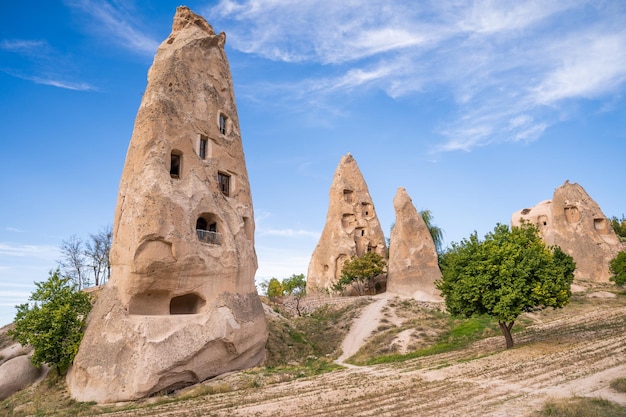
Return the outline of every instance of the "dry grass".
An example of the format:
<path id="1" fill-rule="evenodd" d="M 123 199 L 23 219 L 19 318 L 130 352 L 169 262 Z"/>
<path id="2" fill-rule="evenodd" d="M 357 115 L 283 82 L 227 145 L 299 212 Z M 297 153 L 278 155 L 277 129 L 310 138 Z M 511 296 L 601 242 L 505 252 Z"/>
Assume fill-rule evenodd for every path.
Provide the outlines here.
<path id="1" fill-rule="evenodd" d="M 600 398 L 584 398 L 574 397 L 574 398 L 555 400 L 549 400 L 540 411 L 534 414 L 535 417 L 542 417 L 546 416 L 555 417 L 622 417 L 626 416 L 626 407 L 622 406 Z"/>
<path id="2" fill-rule="evenodd" d="M 611 388 L 617 392 L 622 393 L 626 393 L 626 378 L 619 378 L 617 379 L 612 381 L 610 385 Z"/>
<path id="3" fill-rule="evenodd" d="M 516 349 L 505 350 L 502 336 L 483 322 L 455 320 L 429 306 L 410 301 L 392 300 L 387 304 L 378 334 L 369 340 L 367 358 L 378 358 L 401 331 L 413 330 L 408 355 L 399 355 L 395 363 L 340 370 L 332 362 L 340 353 L 339 347 L 353 320 L 367 302 L 358 301 L 347 307 L 322 309 L 309 317 L 288 318 L 275 314 L 269 314 L 268 366 L 226 375 L 186 389 L 174 394 L 121 405 L 104 407 L 71 401 L 62 382 L 52 377 L 0 403 L 0 416 L 81 416 L 106 414 L 110 416 L 361 416 L 436 416 L 445 415 L 533 417 L 550 416 L 626 416 L 624 408 L 604 400 L 576 398 L 545 402 L 546 393 L 560 387 L 566 395 L 574 395 L 580 379 L 626 365 L 626 296 L 609 299 L 590 299 L 579 293 L 565 309 L 543 311 L 524 316 L 516 326 Z M 437 351 L 445 342 L 454 345 L 453 349 Z M 419 351 L 431 354 L 414 356 Z"/>

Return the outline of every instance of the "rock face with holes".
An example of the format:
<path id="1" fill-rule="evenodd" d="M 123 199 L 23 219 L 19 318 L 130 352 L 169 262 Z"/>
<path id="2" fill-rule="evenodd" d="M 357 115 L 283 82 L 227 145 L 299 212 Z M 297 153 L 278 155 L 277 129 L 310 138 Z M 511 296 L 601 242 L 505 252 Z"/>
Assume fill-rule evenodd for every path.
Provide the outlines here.
<path id="1" fill-rule="evenodd" d="M 387 285 L 387 292 L 407 297 L 411 297 L 421 301 L 442 301 L 440 293 L 436 288 L 434 282 L 442 276 L 438 264 L 438 257 L 434 242 L 426 224 L 414 206 L 410 197 L 404 188 L 399 188 L 393 202 L 396 216 L 396 222 L 392 230 L 390 240 Z"/>
<path id="2" fill-rule="evenodd" d="M 138 399 L 159 392 L 167 392 L 230 371 L 255 366 L 264 360 L 267 325 L 254 283 L 257 262 L 254 246 L 254 222 L 252 202 L 239 128 L 231 75 L 224 49 L 225 34 L 217 35 L 206 21 L 185 7 L 178 7 L 171 34 L 160 46 L 148 75 L 148 84 L 139 108 L 122 175 L 114 221 L 114 233 L 111 251 L 111 278 L 100 294 L 88 321 L 83 341 L 67 379 L 72 396 L 79 401 L 113 402 Z"/>
<path id="3" fill-rule="evenodd" d="M 566 181 L 563 185 L 556 189 L 552 200 L 544 201 L 531 208 L 526 208 L 512 214 L 511 226 L 518 226 L 523 219 L 537 225 L 544 241 L 548 245 L 557 245 L 566 253 L 573 257 L 577 267 L 575 273 L 575 278 L 603 282 L 607 282 L 611 275 L 609 271 L 609 263 L 623 247 L 608 220 L 601 210 L 599 206 L 580 185 Z"/>
<path id="4" fill-rule="evenodd" d="M 366 183 L 352 155 L 348 154 L 342 158 L 335 172 L 329 195 L 329 207 L 324 229 L 310 261 L 307 278 L 307 292 L 316 292 L 331 288 L 340 277 L 344 263 L 353 256 L 360 256 L 369 251 L 373 251 L 386 258 L 386 246 L 384 234 L 379 221 Z"/>

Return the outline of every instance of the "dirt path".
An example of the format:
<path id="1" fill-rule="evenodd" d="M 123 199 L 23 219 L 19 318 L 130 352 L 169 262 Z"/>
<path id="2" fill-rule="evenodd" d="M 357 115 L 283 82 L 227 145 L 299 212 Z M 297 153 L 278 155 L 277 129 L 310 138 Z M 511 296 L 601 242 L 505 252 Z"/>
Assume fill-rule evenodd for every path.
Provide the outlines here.
<path id="1" fill-rule="evenodd" d="M 353 365 L 345 364 L 345 360 L 354 355 L 361 347 L 370 336 L 379 326 L 382 315 L 382 311 L 388 300 L 384 293 L 373 297 L 377 299 L 362 310 L 360 315 L 352 324 L 349 331 L 342 344 L 342 355 L 334 362 L 349 367 Z"/>
<path id="2" fill-rule="evenodd" d="M 391 364 L 343 369 L 311 378 L 305 378 L 253 388 L 199 397 L 181 402 L 116 413 L 110 415 L 173 416 L 203 415 L 218 416 L 415 416 L 427 417 L 448 416 L 527 417 L 550 398 L 580 396 L 603 397 L 626 405 L 626 394 L 616 393 L 609 388 L 610 382 L 619 377 L 626 377 L 626 306 L 600 302 L 596 307 L 581 314 L 564 313 L 515 335 L 517 348 L 505 350 L 502 336 L 481 340 L 467 349 Z M 384 304 L 384 300 L 376 300 L 358 320 L 371 323 Z M 355 329 L 354 343 L 361 338 Z M 227 384 L 228 378 L 214 383 Z"/>

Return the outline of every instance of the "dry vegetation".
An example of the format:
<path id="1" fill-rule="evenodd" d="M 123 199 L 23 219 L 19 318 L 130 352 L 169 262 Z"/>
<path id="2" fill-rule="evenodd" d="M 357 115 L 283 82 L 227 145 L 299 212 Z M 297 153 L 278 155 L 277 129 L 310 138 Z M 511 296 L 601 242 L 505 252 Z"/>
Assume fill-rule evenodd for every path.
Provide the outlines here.
<path id="1" fill-rule="evenodd" d="M 515 349 L 504 350 L 504 339 L 488 319 L 454 320 L 431 305 L 396 299 L 387 300 L 376 333 L 349 362 L 369 365 L 340 367 L 332 362 L 340 355 L 341 342 L 354 318 L 369 300 L 355 300 L 355 304 L 339 308 L 324 308 L 307 317 L 289 318 L 268 309 L 270 328 L 267 366 L 222 376 L 174 394 L 126 404 L 103 406 L 73 402 L 59 382 L 51 378 L 0 403 L 0 413 L 10 416 L 45 415 L 174 416 L 442 416 L 507 416 L 511 417 L 564 416 L 625 416 L 626 410 L 626 295 L 620 294 L 612 298 L 588 296 L 598 288 L 575 295 L 567 308 L 525 315 L 516 325 Z M 600 290 L 613 291 L 610 286 Z"/>

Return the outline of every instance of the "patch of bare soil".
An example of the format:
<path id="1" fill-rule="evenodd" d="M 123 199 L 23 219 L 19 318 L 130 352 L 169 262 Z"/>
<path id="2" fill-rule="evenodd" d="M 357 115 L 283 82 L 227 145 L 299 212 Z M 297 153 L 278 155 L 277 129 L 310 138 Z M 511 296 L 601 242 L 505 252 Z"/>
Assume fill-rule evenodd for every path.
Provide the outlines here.
<path id="1" fill-rule="evenodd" d="M 626 395 L 612 391 L 608 386 L 613 379 L 626 376 L 626 299 L 622 296 L 611 298 L 581 298 L 562 310 L 535 313 L 531 318 L 535 324 L 514 335 L 516 348 L 504 350 L 504 340 L 501 336 L 484 339 L 465 349 L 391 364 L 348 368 L 313 377 L 203 396 L 109 415 L 158 416 L 422 416 L 472 416 L 527 417 L 540 408 L 547 399 L 576 396 L 602 397 L 626 405 Z M 384 305 L 375 300 L 354 324 L 371 322 L 381 318 L 369 312 L 383 311 Z M 228 385 L 228 379 L 233 376 L 206 383 L 207 387 Z M 354 346 L 343 345 L 345 350 L 354 350 Z"/>
<path id="2" fill-rule="evenodd" d="M 382 310 L 388 302 L 387 298 L 384 293 L 375 297 L 376 300 L 361 310 L 360 316 L 354 321 L 342 344 L 342 353 L 336 362 L 345 365 L 345 360 L 355 354 L 378 327 L 382 316 Z"/>

